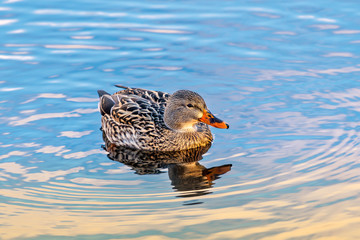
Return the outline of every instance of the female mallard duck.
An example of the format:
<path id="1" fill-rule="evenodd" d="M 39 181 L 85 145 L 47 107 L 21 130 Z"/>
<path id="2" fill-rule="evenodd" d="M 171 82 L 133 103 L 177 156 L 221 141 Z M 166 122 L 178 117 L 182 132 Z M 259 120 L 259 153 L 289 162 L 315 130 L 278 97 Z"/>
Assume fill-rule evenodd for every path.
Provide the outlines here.
<path id="1" fill-rule="evenodd" d="M 99 107 L 102 115 L 102 130 L 111 143 L 117 146 L 121 146 L 136 149 L 151 151 L 177 151 L 204 146 L 212 142 L 213 138 L 208 125 L 220 128 L 229 128 L 229 125 L 211 114 L 206 105 L 202 97 L 197 93 L 187 90 L 180 90 L 171 95 L 160 91 L 153 91 L 136 88 L 129 88 L 118 85 L 117 86 L 125 89 L 111 95 L 102 90 L 98 91 L 100 99 Z"/>

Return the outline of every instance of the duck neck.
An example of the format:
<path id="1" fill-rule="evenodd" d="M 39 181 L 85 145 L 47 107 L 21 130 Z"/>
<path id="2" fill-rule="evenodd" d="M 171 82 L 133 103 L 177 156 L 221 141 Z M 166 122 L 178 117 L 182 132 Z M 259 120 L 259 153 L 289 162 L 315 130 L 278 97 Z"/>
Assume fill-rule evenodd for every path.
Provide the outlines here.
<path id="1" fill-rule="evenodd" d="M 170 129 L 165 135 L 168 142 L 168 149 L 169 151 L 189 149 L 207 145 L 212 142 L 213 138 L 210 130 L 208 126 L 204 124 L 197 124 L 190 128 L 174 129 Z"/>
<path id="2" fill-rule="evenodd" d="M 192 124 L 184 125 L 185 124 L 179 125 L 181 124 L 176 125 L 172 125 L 166 124 L 167 127 L 177 133 L 186 133 L 197 132 L 198 128 L 197 128 L 196 124 Z"/>

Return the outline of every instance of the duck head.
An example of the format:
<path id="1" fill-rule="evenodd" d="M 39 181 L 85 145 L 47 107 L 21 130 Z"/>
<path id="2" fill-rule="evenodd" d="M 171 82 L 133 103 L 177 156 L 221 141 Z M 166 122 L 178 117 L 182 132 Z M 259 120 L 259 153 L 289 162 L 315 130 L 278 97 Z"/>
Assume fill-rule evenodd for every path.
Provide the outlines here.
<path id="1" fill-rule="evenodd" d="M 164 116 L 164 120 L 167 126 L 175 130 L 182 131 L 195 131 L 197 127 L 195 127 L 198 122 L 203 122 L 214 127 L 227 129 L 229 126 L 228 124 L 216 117 L 209 111 L 203 98 L 198 94 L 192 91 L 186 90 L 178 90 L 171 96 L 166 106 Z"/>

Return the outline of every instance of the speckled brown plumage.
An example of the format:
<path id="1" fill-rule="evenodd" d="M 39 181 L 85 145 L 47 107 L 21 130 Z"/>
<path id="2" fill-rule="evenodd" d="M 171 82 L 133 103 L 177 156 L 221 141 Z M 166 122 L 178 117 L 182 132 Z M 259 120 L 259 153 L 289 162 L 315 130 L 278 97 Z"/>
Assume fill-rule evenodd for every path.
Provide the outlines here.
<path id="1" fill-rule="evenodd" d="M 130 88 L 122 87 L 126 89 L 117 92 L 111 95 L 99 89 L 100 102 L 99 106 L 102 117 L 102 128 L 106 136 L 113 145 L 150 151 L 176 151 L 204 146 L 210 143 L 213 139 L 208 125 L 196 119 L 201 117 L 203 109 L 207 109 L 205 102 L 199 95 L 193 92 L 185 90 L 181 90 L 172 95 L 159 91 L 153 91 L 136 88 Z M 190 109 L 183 104 L 182 98 L 186 98 L 186 101 L 199 107 Z M 185 122 L 190 121 L 188 125 L 181 126 L 182 122 Z M 172 106 L 170 110 L 168 106 L 169 102 Z M 178 113 L 175 111 L 185 111 Z M 183 116 L 185 120 L 181 120 Z"/>

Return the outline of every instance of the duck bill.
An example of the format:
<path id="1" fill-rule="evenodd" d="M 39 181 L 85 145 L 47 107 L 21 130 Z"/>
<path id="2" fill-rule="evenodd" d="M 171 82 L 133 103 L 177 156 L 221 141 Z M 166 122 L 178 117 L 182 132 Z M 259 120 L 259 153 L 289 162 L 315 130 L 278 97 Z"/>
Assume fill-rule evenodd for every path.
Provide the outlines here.
<path id="1" fill-rule="evenodd" d="M 225 122 L 214 116 L 210 111 L 204 110 L 203 112 L 203 116 L 198 120 L 200 121 L 217 128 L 228 129 L 229 127 L 229 125 Z"/>

